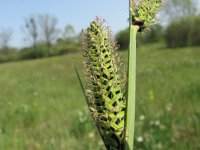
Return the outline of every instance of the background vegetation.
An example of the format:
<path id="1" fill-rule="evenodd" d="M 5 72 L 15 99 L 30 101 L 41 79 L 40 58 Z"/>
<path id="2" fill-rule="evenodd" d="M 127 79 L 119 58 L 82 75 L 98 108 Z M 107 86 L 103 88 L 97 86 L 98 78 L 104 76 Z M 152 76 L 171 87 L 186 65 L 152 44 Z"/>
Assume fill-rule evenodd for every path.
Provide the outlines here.
<path id="1" fill-rule="evenodd" d="M 82 67 L 82 60 L 80 42 L 80 34 L 75 32 L 72 25 L 66 25 L 66 29 L 59 29 L 57 26 L 57 19 L 53 16 L 45 14 L 29 16 L 24 20 L 23 31 L 24 37 L 29 43 L 28 47 L 16 48 L 9 45 L 13 34 L 12 29 L 2 28 L 0 31 L 0 138 L 0 150 L 67 150 L 101 150 L 105 149 L 101 140 L 91 119 L 74 70 L 73 58 L 81 71 Z M 197 6 L 194 0 L 168 0 L 168 1 L 160 14 L 161 24 L 158 24 L 145 33 L 140 34 L 138 38 L 137 64 L 136 119 L 136 125 L 135 148 L 139 150 L 200 150 L 200 100 L 200 27 L 200 18 Z M 120 45 L 121 54 L 125 62 L 125 67 L 127 62 L 128 35 L 128 30 L 125 29 L 115 34 L 115 38 Z M 45 20 L 51 20 L 49 24 L 53 26 L 51 36 L 45 36 L 43 24 Z"/>
<path id="2" fill-rule="evenodd" d="M 72 57 L 76 60 L 78 66 L 81 70 L 82 58 L 80 54 L 72 54 L 56 57 L 3 64 L 0 65 L 0 89 L 1 93 L 0 98 L 0 149 L 11 150 L 15 149 L 19 150 L 23 149 L 32 150 L 64 150 L 68 149 L 81 150 L 104 149 L 86 106 L 73 66 Z M 200 104 L 200 73 L 199 69 L 200 65 L 200 54 L 199 47 L 195 48 L 184 48 L 173 50 L 167 48 L 163 48 L 163 45 L 155 44 L 151 44 L 146 46 L 141 46 L 138 51 L 137 72 L 137 101 L 136 132 L 135 145 L 137 149 L 154 150 L 160 149 L 169 150 L 175 150 L 179 149 L 186 150 L 196 150 L 200 148 L 199 140 L 200 134 L 200 112 L 199 108 Z M 127 53 L 126 51 L 121 54 L 126 61 Z"/>
<path id="3" fill-rule="evenodd" d="M 200 28 L 199 30 L 200 22 L 200 16 L 197 16 L 193 17 L 188 17 L 182 18 L 179 20 L 173 22 L 168 26 L 166 30 L 165 37 L 166 45 L 169 47 L 176 47 L 193 46 L 199 46 L 200 44 Z"/>

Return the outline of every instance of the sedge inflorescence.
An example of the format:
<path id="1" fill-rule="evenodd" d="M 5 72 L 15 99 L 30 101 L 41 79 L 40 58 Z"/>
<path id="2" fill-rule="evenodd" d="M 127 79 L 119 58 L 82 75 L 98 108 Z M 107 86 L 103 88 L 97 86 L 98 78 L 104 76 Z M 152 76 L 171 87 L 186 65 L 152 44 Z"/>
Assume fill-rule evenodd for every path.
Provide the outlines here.
<path id="1" fill-rule="evenodd" d="M 121 65 L 122 64 L 118 55 L 117 51 L 118 47 L 111 37 L 111 33 L 108 28 L 105 28 L 101 19 L 98 18 L 92 22 L 85 32 L 83 31 L 82 41 L 83 49 L 83 54 L 85 57 L 84 70 L 86 78 L 86 85 L 84 89 L 84 93 L 91 113 L 98 129 L 107 149 L 112 150 L 120 150 L 122 147 L 124 135 L 125 109 L 125 96 L 124 92 L 125 84 L 125 76 L 123 68 Z"/>
<path id="2" fill-rule="evenodd" d="M 144 30 L 152 25 L 156 22 L 156 15 L 158 11 L 159 11 L 163 0 L 141 0 L 134 6 L 134 10 L 131 8 L 130 7 L 132 14 L 132 24 L 135 25 L 139 26 L 139 30 L 137 31 L 141 32 L 144 31 Z"/>

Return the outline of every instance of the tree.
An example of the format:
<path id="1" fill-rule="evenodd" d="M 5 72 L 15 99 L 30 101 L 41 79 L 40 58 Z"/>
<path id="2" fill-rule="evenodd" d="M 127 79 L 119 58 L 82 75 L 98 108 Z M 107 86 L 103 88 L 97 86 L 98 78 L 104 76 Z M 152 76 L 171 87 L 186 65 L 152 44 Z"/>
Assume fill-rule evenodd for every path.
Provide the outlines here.
<path id="1" fill-rule="evenodd" d="M 0 32 L 0 44 L 3 49 L 7 49 L 9 47 L 9 43 L 11 39 L 13 33 L 11 29 L 7 28 L 7 29 L 2 28 Z"/>
<path id="2" fill-rule="evenodd" d="M 120 49 L 123 50 L 127 50 L 128 49 L 129 41 L 129 35 L 128 37 L 129 33 L 129 29 L 127 28 L 123 30 L 118 32 L 119 33 L 117 33 L 115 38 L 119 45 L 120 45 Z"/>
<path id="3" fill-rule="evenodd" d="M 59 32 L 59 28 L 58 30 L 57 25 L 58 21 L 56 17 L 52 16 L 48 15 L 50 14 L 47 14 L 43 15 L 39 15 L 38 18 L 38 22 L 41 32 L 42 36 L 44 39 L 46 43 L 48 52 L 48 55 L 51 55 L 52 52 L 51 51 L 52 42 L 57 39 Z"/>
<path id="4" fill-rule="evenodd" d="M 164 18 L 165 18 L 165 21 L 167 16 L 168 22 L 170 22 L 176 20 L 178 18 L 190 16 L 193 16 L 197 14 L 198 10 L 197 0 L 166 0 L 166 4 L 164 6 L 163 12 L 166 17 L 161 17 Z"/>
<path id="5" fill-rule="evenodd" d="M 66 24 L 66 28 L 65 26 L 63 37 L 66 39 L 70 39 L 74 37 L 75 35 L 75 31 L 73 26 L 69 24 L 67 26 Z"/>
<path id="6" fill-rule="evenodd" d="M 35 16 L 31 16 L 26 19 L 25 20 L 25 25 L 23 29 L 26 35 L 26 39 L 30 41 L 31 41 L 32 44 L 35 50 L 37 47 L 38 34 L 39 36 L 38 31 L 38 27 L 37 20 Z"/>

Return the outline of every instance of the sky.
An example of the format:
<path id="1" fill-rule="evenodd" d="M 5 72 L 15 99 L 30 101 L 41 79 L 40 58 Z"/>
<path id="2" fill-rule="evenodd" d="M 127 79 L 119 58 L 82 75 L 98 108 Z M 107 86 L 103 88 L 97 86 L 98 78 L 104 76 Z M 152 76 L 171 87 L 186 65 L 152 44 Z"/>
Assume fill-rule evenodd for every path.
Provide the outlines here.
<path id="1" fill-rule="evenodd" d="M 24 20 L 31 15 L 40 14 L 49 14 L 58 18 L 58 27 L 62 29 L 68 24 L 73 25 L 78 34 L 82 29 L 86 28 L 93 19 L 98 16 L 106 20 L 108 26 L 112 27 L 112 31 L 115 33 L 120 30 L 128 26 L 128 1 L 122 0 L 63 0 L 0 0 L 0 28 L 8 28 L 12 29 L 13 33 L 12 39 L 10 45 L 17 47 L 22 47 L 27 44 L 24 40 L 24 35 L 22 31 L 22 27 L 24 24 Z"/>

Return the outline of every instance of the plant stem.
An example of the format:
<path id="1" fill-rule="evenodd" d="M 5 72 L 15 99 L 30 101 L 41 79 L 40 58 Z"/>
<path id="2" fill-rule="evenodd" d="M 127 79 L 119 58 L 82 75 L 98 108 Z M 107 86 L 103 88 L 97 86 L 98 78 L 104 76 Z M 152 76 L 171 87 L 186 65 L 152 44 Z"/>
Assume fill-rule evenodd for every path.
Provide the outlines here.
<path id="1" fill-rule="evenodd" d="M 130 31 L 130 40 L 128 58 L 128 93 L 126 107 L 126 115 L 125 134 L 125 150 L 133 150 L 134 142 L 134 133 L 135 115 L 135 104 L 136 78 L 136 37 L 139 27 L 137 26 L 132 25 L 132 14 L 130 10 L 130 23 L 129 27 Z M 129 3 L 131 9 L 133 6 L 133 0 L 130 0 Z"/>

